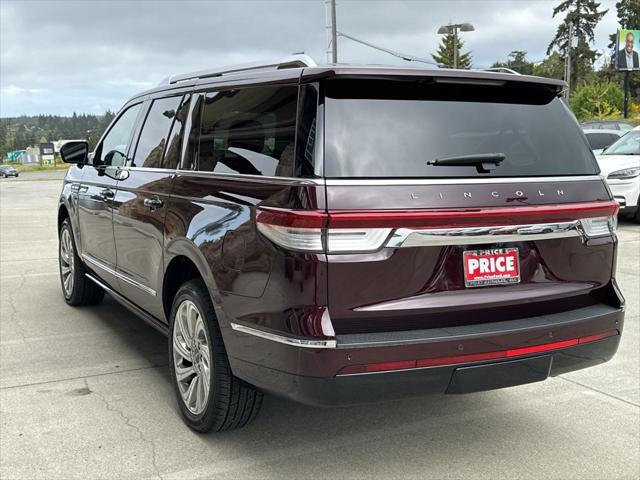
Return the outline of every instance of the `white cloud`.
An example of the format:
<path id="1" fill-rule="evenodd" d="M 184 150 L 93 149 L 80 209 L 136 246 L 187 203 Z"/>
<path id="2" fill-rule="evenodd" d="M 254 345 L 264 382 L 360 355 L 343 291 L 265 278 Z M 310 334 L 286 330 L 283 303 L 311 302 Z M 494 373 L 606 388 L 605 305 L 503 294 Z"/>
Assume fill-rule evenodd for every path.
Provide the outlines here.
<path id="1" fill-rule="evenodd" d="M 216 66 L 277 57 L 302 50 L 323 63 L 326 49 L 324 0 L 216 1 L 31 1 L 0 0 L 0 86 L 3 116 L 44 113 L 95 112 L 95 104 L 116 111 L 129 96 L 153 86 L 168 75 Z M 511 50 L 527 50 L 532 60 L 542 59 L 560 18 L 551 18 L 553 7 L 560 1 L 496 0 L 402 1 L 358 1 L 340 0 L 338 4 L 338 30 L 390 49 L 428 58 L 440 42 L 437 27 L 450 21 L 470 21 L 477 30 L 464 34 L 465 47 L 472 51 L 474 65 L 482 67 L 505 58 Z M 401 60 L 342 38 L 339 42 L 339 61 L 351 63 L 407 64 Z M 611 9 L 596 30 L 596 49 L 607 49 L 608 35 L 616 29 L 615 0 L 602 0 L 602 7 Z"/>

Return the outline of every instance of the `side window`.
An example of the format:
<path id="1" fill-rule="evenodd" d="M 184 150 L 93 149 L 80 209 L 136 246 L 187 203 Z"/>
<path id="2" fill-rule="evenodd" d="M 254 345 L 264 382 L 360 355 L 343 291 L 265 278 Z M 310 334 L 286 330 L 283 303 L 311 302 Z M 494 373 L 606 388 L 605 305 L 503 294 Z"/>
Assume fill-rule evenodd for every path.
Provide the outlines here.
<path id="1" fill-rule="evenodd" d="M 176 169 L 180 161 L 185 125 L 188 114 L 190 101 L 190 95 L 187 95 L 176 113 L 175 118 L 168 137 L 166 151 L 162 165 L 163 168 L 172 169 Z"/>
<path id="2" fill-rule="evenodd" d="M 201 121 L 201 116 L 205 95 L 202 93 L 197 93 L 192 96 L 190 110 L 190 114 L 188 114 L 185 125 L 185 135 L 186 137 L 183 148 L 183 159 L 181 167 L 184 170 L 196 170 L 197 153 L 199 146 L 199 136 Z"/>
<path id="3" fill-rule="evenodd" d="M 211 92 L 206 95 L 202 115 L 197 169 L 201 171 L 272 176 L 293 176 L 297 98 L 297 85 L 283 87 L 255 87 L 237 90 L 218 92 Z"/>
<path id="4" fill-rule="evenodd" d="M 108 166 L 123 166 L 126 160 L 126 156 L 134 125 L 142 104 L 137 104 L 128 108 L 118 119 L 109 131 L 102 141 L 96 154 L 99 163 Z"/>
<path id="5" fill-rule="evenodd" d="M 181 102 L 182 96 L 177 97 L 171 97 L 154 100 L 148 113 L 139 138 L 131 166 L 137 167 L 158 168 L 162 167 L 162 159 L 168 134 Z"/>

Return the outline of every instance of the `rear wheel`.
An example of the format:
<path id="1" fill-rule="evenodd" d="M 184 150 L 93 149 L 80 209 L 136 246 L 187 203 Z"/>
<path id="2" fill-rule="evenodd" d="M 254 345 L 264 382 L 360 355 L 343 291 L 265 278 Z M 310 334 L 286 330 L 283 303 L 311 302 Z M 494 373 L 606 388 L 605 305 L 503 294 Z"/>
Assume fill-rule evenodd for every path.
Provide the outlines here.
<path id="1" fill-rule="evenodd" d="M 86 271 L 77 253 L 73 235 L 69 218 L 66 218 L 62 224 L 59 235 L 59 267 L 61 284 L 63 293 L 66 303 L 73 306 L 90 305 L 96 304 L 100 302 L 104 296 L 104 290 L 90 280 L 85 275 Z"/>
<path id="2" fill-rule="evenodd" d="M 217 321 L 214 309 L 206 287 L 201 280 L 191 280 L 183 285 L 178 291 L 174 300 L 171 315 L 169 346 L 171 376 L 179 406 L 185 423 L 191 428 L 200 432 L 229 430 L 242 427 L 254 419 L 260 409 L 263 395 L 253 386 L 233 376 Z"/>

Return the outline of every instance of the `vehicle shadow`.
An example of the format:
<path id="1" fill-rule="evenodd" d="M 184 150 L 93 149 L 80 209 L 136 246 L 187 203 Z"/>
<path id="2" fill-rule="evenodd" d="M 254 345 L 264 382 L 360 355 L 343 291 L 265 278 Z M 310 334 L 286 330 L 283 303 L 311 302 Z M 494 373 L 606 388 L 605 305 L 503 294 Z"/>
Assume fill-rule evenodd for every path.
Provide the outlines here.
<path id="1" fill-rule="evenodd" d="M 297 457 L 313 456 L 330 450 L 336 452 L 380 441 L 380 450 L 361 451 L 357 462 L 378 462 L 394 442 L 406 437 L 419 439 L 420 453 L 428 443 L 431 454 L 447 456 L 446 448 L 455 448 L 463 450 L 468 443 L 481 442 L 484 435 L 480 426 L 490 415 L 497 423 L 491 427 L 504 422 L 500 415 L 496 415 L 496 405 L 504 405 L 505 411 L 517 409 L 519 414 L 510 418 L 509 425 L 499 429 L 502 442 L 507 442 L 511 434 L 516 442 L 521 431 L 534 425 L 544 429 L 545 420 L 537 417 L 534 413 L 522 415 L 523 408 L 508 391 L 496 391 L 462 396 L 448 395 L 434 395 L 388 402 L 325 409 L 303 405 L 271 395 L 265 395 L 262 410 L 254 422 L 239 430 L 204 435 L 192 432 L 185 426 L 183 434 L 191 437 L 206 450 L 216 454 L 218 460 L 204 460 L 201 473 L 192 476 L 208 475 L 207 471 L 230 471 L 243 468 L 248 457 L 258 464 L 269 463 L 272 470 L 274 463 L 285 462 Z M 110 325 L 124 347 L 137 352 L 151 364 L 159 366 L 148 373 L 167 395 L 167 402 L 178 418 L 179 414 L 167 366 L 167 338 L 127 311 L 108 296 L 95 313 L 106 326 Z M 473 424 L 480 430 L 467 438 Z M 220 458 L 221 451 L 225 452 L 224 458 Z"/>

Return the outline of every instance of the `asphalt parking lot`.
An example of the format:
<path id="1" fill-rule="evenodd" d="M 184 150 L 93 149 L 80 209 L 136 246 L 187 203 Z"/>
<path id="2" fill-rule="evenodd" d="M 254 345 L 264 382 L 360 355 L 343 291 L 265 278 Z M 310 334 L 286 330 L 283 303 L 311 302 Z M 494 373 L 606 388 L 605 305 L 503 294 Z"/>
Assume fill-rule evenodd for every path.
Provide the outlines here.
<path id="1" fill-rule="evenodd" d="M 312 408 L 268 396 L 256 421 L 245 429 L 216 435 L 198 435 L 186 428 L 179 418 L 168 375 L 166 339 L 107 297 L 98 307 L 70 308 L 62 300 L 57 269 L 56 209 L 62 173 L 33 173 L 0 182 L 0 479 L 143 478 L 334 478 L 474 478 L 636 479 L 640 473 L 640 225 L 622 220 L 617 277 L 628 302 L 624 334 L 617 356 L 607 364 L 527 386 L 463 396 L 437 396 L 376 405 L 325 410 Z"/>

